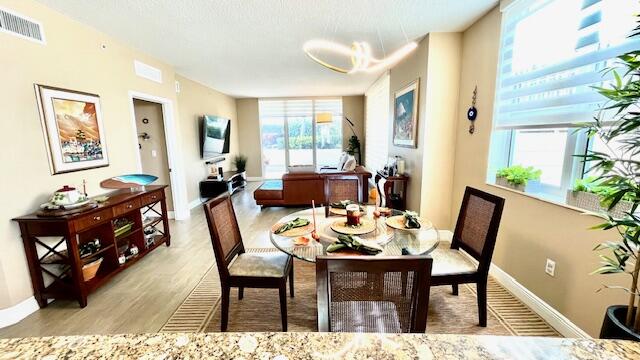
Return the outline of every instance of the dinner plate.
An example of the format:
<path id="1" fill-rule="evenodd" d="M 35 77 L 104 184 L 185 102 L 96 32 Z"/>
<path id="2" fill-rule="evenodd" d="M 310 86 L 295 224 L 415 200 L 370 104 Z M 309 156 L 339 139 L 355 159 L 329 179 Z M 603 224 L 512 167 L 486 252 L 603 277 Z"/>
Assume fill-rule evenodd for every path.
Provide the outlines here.
<path id="1" fill-rule="evenodd" d="M 274 224 L 271 229 L 272 233 L 275 235 L 287 237 L 297 237 L 309 234 L 313 231 L 313 222 L 310 221 L 308 225 L 291 229 L 279 234 L 275 234 L 275 231 L 286 223 L 282 222 Z"/>
<path id="2" fill-rule="evenodd" d="M 422 217 L 418 217 L 418 221 L 421 226 L 419 229 L 409 229 L 405 227 L 405 219 L 404 215 L 396 215 L 386 219 L 385 223 L 392 228 L 400 230 L 410 231 L 427 230 L 432 228 L 433 226 L 432 222 L 427 219 Z"/>
<path id="3" fill-rule="evenodd" d="M 376 222 L 370 218 L 360 217 L 360 226 L 354 227 L 346 224 L 346 217 L 333 222 L 331 225 L 331 229 L 337 233 L 347 235 L 362 235 L 370 233 L 376 230 Z"/>

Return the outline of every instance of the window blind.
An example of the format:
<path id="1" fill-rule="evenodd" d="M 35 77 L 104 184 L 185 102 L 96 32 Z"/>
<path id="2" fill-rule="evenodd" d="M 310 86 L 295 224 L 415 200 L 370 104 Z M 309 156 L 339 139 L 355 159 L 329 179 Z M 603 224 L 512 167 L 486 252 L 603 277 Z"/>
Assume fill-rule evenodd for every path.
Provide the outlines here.
<path id="1" fill-rule="evenodd" d="M 635 15 L 640 9 L 639 2 L 632 0 L 521 0 L 515 2 L 504 11 L 494 123 L 496 129 L 543 126 L 574 126 L 578 123 L 589 122 L 604 103 L 606 99 L 594 90 L 592 86 L 602 86 L 613 79 L 613 73 L 602 71 L 607 67 L 613 65 L 617 56 L 640 48 L 640 40 L 627 38 L 635 26 Z"/>
<path id="2" fill-rule="evenodd" d="M 389 77 L 388 72 L 375 82 L 365 93 L 366 101 L 365 105 L 366 109 L 365 137 L 366 141 L 365 146 L 365 167 L 371 171 L 381 170 L 386 164 L 388 160 L 389 128 L 390 100 Z"/>
<path id="3" fill-rule="evenodd" d="M 318 113 L 332 113 L 334 117 L 342 117 L 342 103 L 341 99 L 277 99 L 271 100 L 261 99 L 259 102 L 259 114 L 261 118 L 279 118 L 302 117 L 308 117 Z"/>

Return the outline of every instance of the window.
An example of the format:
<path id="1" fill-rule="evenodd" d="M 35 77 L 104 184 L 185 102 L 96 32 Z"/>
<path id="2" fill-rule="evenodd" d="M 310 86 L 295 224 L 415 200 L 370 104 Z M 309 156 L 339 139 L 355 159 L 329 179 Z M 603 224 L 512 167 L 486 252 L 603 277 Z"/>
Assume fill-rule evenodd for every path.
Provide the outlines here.
<path id="1" fill-rule="evenodd" d="M 342 99 L 280 99 L 276 100 L 259 100 L 259 116 L 260 120 L 263 178 L 279 178 L 286 172 L 289 166 L 307 166 L 315 168 L 325 166 L 336 166 L 342 151 Z"/>
<path id="2" fill-rule="evenodd" d="M 584 154 L 587 150 L 602 145 L 593 141 L 589 142 L 584 132 L 577 130 L 579 124 L 591 121 L 604 103 L 605 98 L 594 90 L 592 86 L 606 86 L 613 81 L 613 73 L 601 71 L 614 63 L 616 56 L 640 47 L 640 40 L 627 38 L 636 24 L 634 14 L 640 11 L 640 5 L 637 1 L 615 0 L 520 0 L 512 3 L 503 14 L 499 69 L 498 74 L 489 167 L 487 177 L 490 182 L 494 182 L 496 169 L 514 165 L 531 166 L 542 171 L 540 182 L 531 182 L 526 191 L 556 200 L 562 200 L 577 178 L 585 176 L 585 167 L 574 154 Z"/>
<path id="3" fill-rule="evenodd" d="M 389 75 L 385 73 L 381 78 L 376 81 L 367 91 L 365 95 L 366 99 L 365 150 L 365 160 L 366 168 L 372 171 L 381 170 L 387 163 L 388 159 L 389 125 L 390 104 Z"/>

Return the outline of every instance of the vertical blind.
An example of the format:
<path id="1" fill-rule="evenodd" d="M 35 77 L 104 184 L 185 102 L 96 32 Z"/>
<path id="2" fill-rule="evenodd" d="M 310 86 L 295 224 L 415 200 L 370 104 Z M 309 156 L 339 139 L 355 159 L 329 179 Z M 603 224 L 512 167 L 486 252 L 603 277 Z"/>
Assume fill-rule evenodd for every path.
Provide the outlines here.
<path id="1" fill-rule="evenodd" d="M 613 79 L 612 72 L 602 72 L 605 68 L 614 64 L 616 57 L 630 51 L 640 48 L 640 39 L 628 37 L 636 23 L 635 14 L 640 11 L 639 2 L 634 0 L 519 0 L 507 8 L 503 17 L 500 58 L 494 124 L 497 129 L 504 129 L 535 126 L 569 126 L 590 121 L 606 100 L 591 87 L 604 85 Z"/>
<path id="2" fill-rule="evenodd" d="M 388 159 L 389 127 L 390 101 L 389 74 L 387 73 L 375 82 L 365 93 L 366 98 L 365 151 L 365 167 L 371 171 L 381 170 L 386 164 Z"/>

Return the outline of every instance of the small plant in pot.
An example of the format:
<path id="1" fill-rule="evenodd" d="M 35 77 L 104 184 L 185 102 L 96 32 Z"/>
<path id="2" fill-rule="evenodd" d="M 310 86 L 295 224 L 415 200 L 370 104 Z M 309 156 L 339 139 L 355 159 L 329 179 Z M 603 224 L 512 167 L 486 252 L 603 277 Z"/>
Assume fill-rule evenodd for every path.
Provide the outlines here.
<path id="1" fill-rule="evenodd" d="M 568 205 L 580 208 L 592 212 L 600 213 L 607 212 L 614 217 L 619 218 L 623 217 L 632 207 L 632 197 L 628 195 L 624 196 L 612 209 L 608 210 L 610 205 L 606 200 L 613 190 L 612 188 L 602 185 L 603 180 L 599 180 L 594 175 L 583 179 L 577 179 L 573 188 L 567 191 L 567 197 L 566 201 Z"/>
<path id="2" fill-rule="evenodd" d="M 246 170 L 246 165 L 248 158 L 244 155 L 240 154 L 235 156 L 233 162 L 235 167 L 238 172 L 245 172 Z"/>
<path id="3" fill-rule="evenodd" d="M 515 165 L 509 167 L 503 168 L 497 171 L 496 176 L 496 184 L 502 186 L 508 187 L 516 190 L 524 192 L 528 181 L 531 180 L 539 180 L 541 174 L 541 170 L 530 167 L 524 167 L 520 165 Z"/>
<path id="4" fill-rule="evenodd" d="M 621 217 L 615 217 L 610 214 L 599 214 L 605 221 L 593 229 L 613 230 L 606 235 L 616 237 L 595 247 L 596 251 L 608 251 L 607 255 L 600 254 L 601 266 L 593 273 L 602 274 L 625 274 L 629 281 L 629 287 L 609 286 L 604 287 L 624 291 L 628 296 L 628 304 L 611 306 L 607 309 L 600 335 L 601 338 L 616 338 L 640 341 L 640 311 L 636 311 L 640 301 L 639 281 L 640 265 L 640 216 L 637 212 L 640 199 L 640 117 L 640 50 L 636 50 L 618 57 L 618 72 L 615 67 L 607 70 L 612 72 L 614 80 L 612 85 L 595 89 L 608 100 L 595 117 L 595 122 L 584 125 L 590 137 L 599 137 L 608 148 L 607 153 L 590 151 L 585 155 L 578 155 L 591 167 L 591 171 L 597 174 L 598 185 L 604 188 L 602 199 L 610 211 L 625 198 L 631 202 L 631 208 Z M 640 26 L 637 26 L 632 36 L 640 36 Z"/>

